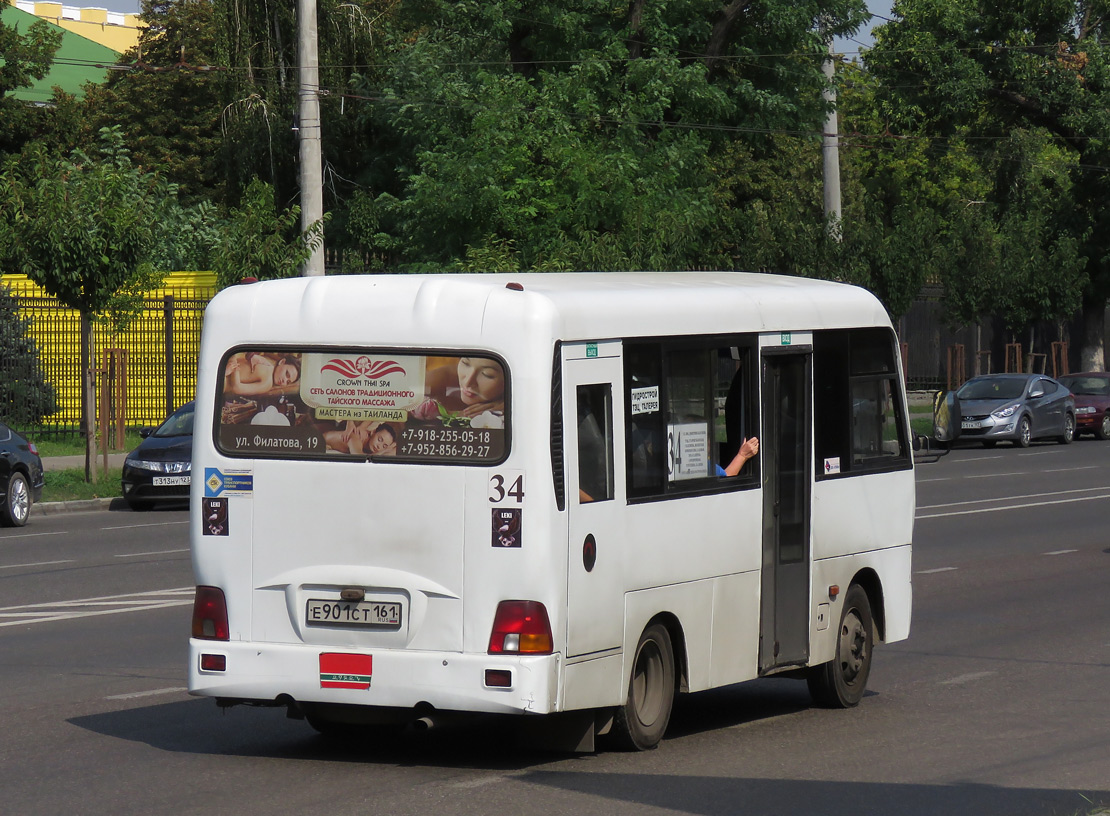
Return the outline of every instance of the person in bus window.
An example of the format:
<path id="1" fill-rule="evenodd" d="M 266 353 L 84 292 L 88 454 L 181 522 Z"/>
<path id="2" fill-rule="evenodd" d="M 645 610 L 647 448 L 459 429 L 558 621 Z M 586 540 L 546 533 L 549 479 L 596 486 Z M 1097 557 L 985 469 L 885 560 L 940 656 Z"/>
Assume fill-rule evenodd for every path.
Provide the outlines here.
<path id="1" fill-rule="evenodd" d="M 759 442 L 758 438 L 753 436 L 744 440 L 736 454 L 727 466 L 722 468 L 719 464 L 715 465 L 718 477 L 732 477 L 738 475 L 749 460 L 758 454 L 759 450 Z"/>
<path id="2" fill-rule="evenodd" d="M 503 368 L 496 360 L 480 357 L 460 357 L 454 367 L 446 365 L 431 369 L 426 373 L 425 386 L 426 396 L 435 400 L 447 410 L 471 418 L 487 412 L 504 413 L 505 378 Z"/>
<path id="3" fill-rule="evenodd" d="M 288 391 L 300 378 L 300 360 L 292 356 L 285 356 L 275 359 L 259 352 L 241 352 L 233 355 L 228 361 L 225 371 L 224 392 L 243 395 L 254 395 Z"/>

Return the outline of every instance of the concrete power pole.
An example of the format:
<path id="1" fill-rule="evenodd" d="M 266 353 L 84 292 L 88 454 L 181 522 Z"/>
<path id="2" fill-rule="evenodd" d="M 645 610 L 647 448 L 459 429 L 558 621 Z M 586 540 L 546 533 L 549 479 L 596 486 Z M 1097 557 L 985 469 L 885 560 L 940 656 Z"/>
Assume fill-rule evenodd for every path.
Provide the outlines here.
<path id="1" fill-rule="evenodd" d="M 838 119 L 835 107 L 836 99 L 834 80 L 835 67 L 832 41 L 828 45 L 829 55 L 823 62 L 823 71 L 827 80 L 827 85 L 823 93 L 825 100 L 833 105 L 827 116 L 824 128 L 822 144 L 824 192 L 824 210 L 826 219 L 835 218 L 835 224 L 832 229 L 832 237 L 839 241 L 841 237 L 840 221 L 842 216 L 840 182 Z"/>
<path id="2" fill-rule="evenodd" d="M 319 80 L 317 16 L 317 0 L 297 0 L 298 24 L 298 118 L 299 176 L 301 197 L 301 226 L 303 233 L 323 217 L 322 160 L 319 96 L 320 85 Z M 324 275 L 324 253 L 322 239 L 314 250 L 302 269 L 302 276 Z"/>

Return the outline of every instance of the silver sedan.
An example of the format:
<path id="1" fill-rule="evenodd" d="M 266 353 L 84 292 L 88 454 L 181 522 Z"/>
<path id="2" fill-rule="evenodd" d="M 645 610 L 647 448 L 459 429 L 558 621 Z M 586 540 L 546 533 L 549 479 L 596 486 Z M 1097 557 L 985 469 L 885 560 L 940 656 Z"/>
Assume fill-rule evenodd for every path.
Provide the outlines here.
<path id="1" fill-rule="evenodd" d="M 1021 447 L 1028 447 L 1034 439 L 1055 438 L 1062 444 L 1069 444 L 1074 437 L 1076 424 L 1075 401 L 1070 391 L 1058 381 L 1048 376 L 1035 374 L 993 374 L 976 377 L 966 382 L 957 392 L 961 407 L 961 439 L 981 441 L 988 448 L 1000 440 L 1008 440 Z"/>

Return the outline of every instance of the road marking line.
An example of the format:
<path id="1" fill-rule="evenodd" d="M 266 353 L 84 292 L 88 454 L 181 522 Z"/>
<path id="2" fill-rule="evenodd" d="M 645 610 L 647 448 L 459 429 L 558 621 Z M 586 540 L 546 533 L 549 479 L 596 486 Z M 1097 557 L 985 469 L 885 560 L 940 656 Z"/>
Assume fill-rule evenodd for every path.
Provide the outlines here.
<path id="1" fill-rule="evenodd" d="M 152 555 L 167 554 L 171 554 L 189 552 L 189 548 L 161 551 L 155 551 L 136 553 L 122 554 L 118 554 L 113 557 L 119 558 L 138 557 Z"/>
<path id="2" fill-rule="evenodd" d="M 1030 498 L 1039 498 L 1053 496 L 1059 496 L 1096 491 L 1110 490 L 1110 485 L 1088 488 L 1082 488 L 1060 491 L 1043 492 L 1035 494 L 1023 494 L 1012 496 L 953 502 L 934 505 L 924 505 L 918 506 L 917 510 L 928 509 L 934 509 L 1001 501 L 1009 501 Z"/>
<path id="3" fill-rule="evenodd" d="M 1029 472 L 1008 472 L 1010 473 L 986 474 L 972 475 L 961 477 L 964 479 L 980 479 L 995 478 L 1009 476 L 1016 476 L 1029 475 Z"/>
<path id="4" fill-rule="evenodd" d="M 1053 556 L 1074 553 L 1079 551 L 1076 549 L 1066 549 L 1062 550 L 1047 552 L 1043 555 L 1049 556 Z"/>
<path id="5" fill-rule="evenodd" d="M 57 561 L 37 562 L 31 563 L 0 566 L 0 569 L 13 569 L 27 567 L 34 567 L 69 563 L 73 563 L 73 560 L 59 560 Z"/>
<path id="6" fill-rule="evenodd" d="M 188 600 L 181 601 L 168 601 L 141 606 L 107 609 L 85 612 L 72 612 L 48 615 L 36 618 L 30 617 L 9 621 L 0 622 L 0 627 L 31 624 L 74 619 L 138 611 L 145 611 L 180 606 L 192 605 L 192 601 Z M 0 612 L 0 618 L 26 615 L 30 613 L 12 613 Z"/>
<path id="7" fill-rule="evenodd" d="M 66 535 L 68 531 L 54 531 L 50 532 L 38 532 L 14 534 L 7 534 L 3 536 L 3 540 L 23 538 L 62 535 Z"/>
<path id="8" fill-rule="evenodd" d="M 166 694 L 182 692 L 187 692 L 187 687 L 168 687 L 170 688 L 157 689 L 139 692 L 109 696 L 104 699 L 109 700 L 122 700 L 135 699 Z"/>
<path id="9" fill-rule="evenodd" d="M 191 523 L 187 521 L 179 521 L 155 523 L 145 523 L 99 528 L 100 530 L 105 531 L 119 530 L 141 528 L 166 526 L 185 525 Z"/>
<path id="10" fill-rule="evenodd" d="M 948 567 L 943 567 L 926 570 L 918 571 L 917 574 L 933 574 L 945 572 L 950 571 L 955 571 L 959 568 L 950 566 Z"/>
<path id="11" fill-rule="evenodd" d="M 974 514 L 985 513 L 1044 506 L 1110 498 L 1110 493 L 1104 495 L 1085 497 L 1080 497 L 1049 501 L 1007 505 L 998 507 L 929 514 L 923 515 L 919 514 L 914 517 L 918 519 L 925 519 Z M 1000 501 L 1003 499 L 996 499 L 992 501 Z"/>
<path id="12" fill-rule="evenodd" d="M 946 685 L 958 685 L 986 678 L 996 674 L 994 671 L 982 671 L 962 675 L 943 681 L 939 684 Z"/>

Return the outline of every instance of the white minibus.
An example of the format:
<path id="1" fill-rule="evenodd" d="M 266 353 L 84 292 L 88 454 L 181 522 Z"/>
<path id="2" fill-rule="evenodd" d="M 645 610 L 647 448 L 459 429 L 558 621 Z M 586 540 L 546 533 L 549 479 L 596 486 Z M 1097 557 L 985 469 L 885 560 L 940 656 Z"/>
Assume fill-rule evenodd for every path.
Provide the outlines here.
<path id="1" fill-rule="evenodd" d="M 911 605 L 911 544 L 915 504 L 913 456 L 897 338 L 881 302 L 863 289 L 838 283 L 763 274 L 722 272 L 331 276 L 241 284 L 217 294 L 206 311 L 199 368 L 191 505 L 191 544 L 197 584 L 189 659 L 189 691 L 220 703 L 282 707 L 324 733 L 348 733 L 383 724 L 429 724 L 459 713 L 505 714 L 547 732 L 552 747 L 592 751 L 597 735 L 629 749 L 651 749 L 664 737 L 676 692 L 696 692 L 781 673 L 804 678 L 819 704 L 851 708 L 864 696 L 874 645 L 908 637 Z"/>

